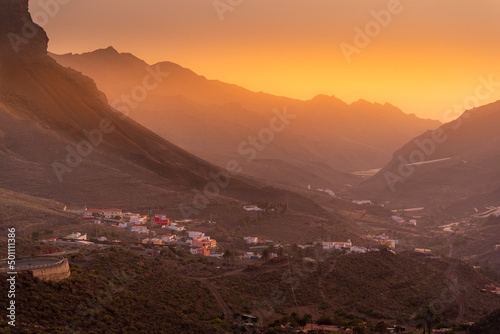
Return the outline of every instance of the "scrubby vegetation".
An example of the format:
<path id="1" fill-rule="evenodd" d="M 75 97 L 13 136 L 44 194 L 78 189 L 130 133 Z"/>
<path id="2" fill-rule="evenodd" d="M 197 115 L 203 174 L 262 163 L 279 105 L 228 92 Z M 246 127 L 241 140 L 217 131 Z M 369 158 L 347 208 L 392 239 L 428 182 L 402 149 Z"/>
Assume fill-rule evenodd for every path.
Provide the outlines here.
<path id="1" fill-rule="evenodd" d="M 217 305 L 210 291 L 197 281 L 186 276 L 184 265 L 165 256 L 153 257 L 139 256 L 130 251 L 117 248 L 111 248 L 103 251 L 98 251 L 82 256 L 72 256 L 80 265 L 71 260 L 71 277 L 59 282 L 45 282 L 25 274 L 18 276 L 16 297 L 17 311 L 16 333 L 177 333 L 232 333 L 229 324 L 220 320 L 222 312 Z M 1 278 L 0 289 L 6 291 L 6 280 Z M 4 332 L 9 333 L 6 326 Z"/>

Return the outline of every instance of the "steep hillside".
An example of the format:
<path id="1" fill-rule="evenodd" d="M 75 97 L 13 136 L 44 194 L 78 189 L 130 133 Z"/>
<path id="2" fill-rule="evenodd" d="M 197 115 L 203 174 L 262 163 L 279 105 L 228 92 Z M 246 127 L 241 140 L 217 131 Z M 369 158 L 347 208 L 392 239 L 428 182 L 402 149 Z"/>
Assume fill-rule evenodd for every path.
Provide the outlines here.
<path id="1" fill-rule="evenodd" d="M 457 323 L 478 320 L 500 304 L 500 298 L 493 294 L 485 294 L 480 291 L 488 281 L 476 273 L 470 266 L 456 260 L 439 259 L 413 253 L 404 253 L 396 255 L 386 251 L 358 254 L 336 255 L 323 262 L 304 262 L 293 260 L 299 250 L 290 249 L 290 259 L 273 259 L 268 263 L 249 268 L 239 275 L 221 276 L 213 280 L 235 312 L 252 312 L 270 319 L 280 317 L 280 313 L 311 313 L 316 319 L 322 315 L 332 316 L 337 311 L 376 321 L 380 319 L 397 319 L 398 322 L 411 324 L 414 316 L 422 307 L 429 305 L 440 308 L 440 315 L 444 322 Z"/>
<path id="2" fill-rule="evenodd" d="M 457 215 L 475 212 L 474 207 L 482 211 L 486 206 L 499 204 L 498 195 L 500 188 L 500 135 L 498 129 L 500 122 L 500 101 L 467 112 L 455 121 L 444 125 L 435 131 L 429 131 L 409 142 L 394 154 L 393 160 L 382 169 L 379 173 L 360 185 L 360 190 L 371 192 L 374 198 L 383 201 L 391 201 L 390 205 L 400 207 L 408 205 L 435 208 L 448 208 L 447 212 Z"/>
<path id="3" fill-rule="evenodd" d="M 3 1 L 0 10 L 1 20 L 0 65 L 0 158 L 1 188 L 41 197 L 82 204 L 92 199 L 92 203 L 143 202 L 160 197 L 167 201 L 185 202 L 192 187 L 202 187 L 211 180 L 210 173 L 216 174 L 221 170 L 188 153 L 141 126 L 109 106 L 103 93 L 98 91 L 93 81 L 73 70 L 62 67 L 45 54 L 48 40 L 42 28 L 33 26 L 37 33 L 35 38 L 23 39 L 18 48 L 12 46 L 8 36 L 23 36 L 23 24 L 27 18 L 31 20 L 28 11 L 28 1 Z M 235 192 L 256 189 L 234 178 L 226 189 Z"/>
<path id="4" fill-rule="evenodd" d="M 500 309 L 493 312 L 476 323 L 470 328 L 470 334 L 500 334 Z"/>
<path id="5" fill-rule="evenodd" d="M 1 331 L 7 333 L 107 333 L 117 332 L 124 333 L 231 333 L 230 325 L 221 321 L 222 311 L 215 302 L 209 290 L 197 281 L 186 276 L 185 271 L 190 268 L 168 258 L 145 258 L 126 250 L 113 248 L 84 255 L 80 253 L 70 257 L 71 277 L 59 282 L 45 282 L 26 274 L 20 274 L 17 278 L 18 289 L 16 295 L 16 327 L 12 332 L 8 327 Z M 6 277 L 2 275 L 1 289 L 8 289 Z M 2 328 L 6 325 L 2 317 Z M 2 296 L 2 302 L 7 298 Z"/>
<path id="6" fill-rule="evenodd" d="M 104 91 L 113 105 L 127 111 L 132 118 L 179 146 L 209 161 L 222 166 L 230 159 L 239 159 L 247 174 L 301 187 L 311 184 L 315 187 L 336 187 L 345 183 L 356 184 L 360 179 L 347 174 L 349 172 L 379 168 L 387 162 L 395 149 L 414 136 L 439 126 L 440 122 L 420 119 L 412 115 L 408 115 L 390 105 L 372 104 L 362 100 L 349 105 L 333 97 L 319 95 L 310 101 L 302 101 L 260 93 L 255 93 L 240 87 L 205 78 L 172 62 L 163 62 L 151 66 L 130 54 L 120 53 L 110 48 L 80 55 L 50 55 L 61 64 L 71 67 L 95 79 L 99 88 Z M 130 95 L 142 85 L 145 75 L 152 70 L 169 74 L 161 84 L 148 91 L 147 97 L 129 101 L 125 100 L 126 95 Z M 282 114 L 285 109 L 290 116 L 282 127 L 280 122 L 271 123 L 278 109 Z M 262 132 L 266 128 L 277 129 L 273 136 Z M 251 137 L 258 138 L 262 138 L 256 145 L 251 144 Z"/>

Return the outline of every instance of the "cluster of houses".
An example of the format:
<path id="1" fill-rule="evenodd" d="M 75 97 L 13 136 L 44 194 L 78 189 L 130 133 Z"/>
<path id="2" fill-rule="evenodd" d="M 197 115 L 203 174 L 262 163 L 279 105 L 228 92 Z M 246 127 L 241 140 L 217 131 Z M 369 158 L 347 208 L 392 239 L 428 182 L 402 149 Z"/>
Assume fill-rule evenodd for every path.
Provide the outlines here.
<path id="1" fill-rule="evenodd" d="M 160 246 L 170 245 L 175 243 L 188 245 L 191 249 L 191 253 L 206 256 L 223 256 L 213 252 L 217 246 L 216 240 L 206 236 L 203 232 L 193 231 L 187 231 L 185 226 L 179 224 L 162 213 L 154 216 L 154 224 L 161 225 L 162 228 L 177 232 L 175 235 L 171 233 L 157 233 L 156 230 L 150 231 L 148 228 L 148 216 L 130 212 L 124 213 L 119 209 L 112 208 L 103 210 L 99 209 L 85 209 L 83 217 L 84 221 L 94 222 L 100 224 L 104 220 L 108 220 L 119 223 L 114 226 L 136 233 L 151 236 L 143 239 L 141 244 Z M 249 205 L 245 208 L 249 211 L 262 211 L 256 206 Z M 107 241 L 106 237 L 100 237 L 99 241 Z M 179 222 L 194 222 L 193 219 Z M 176 234 L 184 231 L 183 236 Z"/>
<path id="2" fill-rule="evenodd" d="M 353 244 L 350 238 L 347 242 L 341 242 L 325 241 L 320 243 L 324 250 L 344 250 L 349 252 L 358 253 L 365 253 L 370 251 L 366 248 L 353 245 Z M 243 238 L 247 244 L 254 245 L 264 243 L 272 243 L 274 247 L 283 247 L 278 243 L 274 242 L 270 240 L 261 240 L 257 237 L 247 236 Z M 256 259 L 261 257 L 257 255 L 252 252 L 246 252 L 244 258 Z M 314 248 L 318 242 L 310 245 L 298 245 L 298 247 L 303 249 L 310 248 Z"/>

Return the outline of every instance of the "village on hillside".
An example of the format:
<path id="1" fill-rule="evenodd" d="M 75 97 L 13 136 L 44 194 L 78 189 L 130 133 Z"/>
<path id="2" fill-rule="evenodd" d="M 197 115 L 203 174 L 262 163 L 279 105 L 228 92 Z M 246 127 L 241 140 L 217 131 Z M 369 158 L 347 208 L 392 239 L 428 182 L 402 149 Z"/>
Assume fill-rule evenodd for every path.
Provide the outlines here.
<path id="1" fill-rule="evenodd" d="M 103 233 L 90 239 L 86 233 L 75 232 L 63 237 L 52 238 L 44 240 L 45 242 L 60 243 L 84 246 L 95 245 L 120 245 L 144 249 L 146 253 L 152 254 L 157 253 L 163 248 L 182 248 L 194 255 L 218 258 L 224 258 L 224 250 L 215 239 L 203 232 L 197 230 L 196 226 L 203 223 L 213 225 L 217 223 L 209 219 L 184 219 L 178 220 L 168 217 L 164 214 L 145 214 L 126 212 L 117 208 L 98 209 L 92 208 L 86 208 L 80 213 L 82 222 L 96 224 L 96 231 L 98 226 L 104 225 L 114 228 L 118 231 L 128 232 L 137 236 L 134 241 L 127 240 L 111 239 Z M 380 246 L 378 247 L 365 247 L 358 245 L 354 245 L 350 239 L 346 241 L 338 241 L 324 240 L 295 245 L 293 245 L 303 250 L 314 249 L 318 248 L 324 251 L 341 251 L 349 253 L 366 253 L 372 251 L 379 251 L 382 247 L 394 252 L 399 241 L 390 238 L 386 233 L 379 235 L 369 235 L 365 237 Z M 262 239 L 257 236 L 243 236 L 244 245 L 238 258 L 246 260 L 271 259 L 282 254 L 291 245 L 273 240 Z M 265 211 L 256 204 L 244 205 L 241 209 L 248 212 Z M 306 260 L 314 260 L 306 256 Z"/>

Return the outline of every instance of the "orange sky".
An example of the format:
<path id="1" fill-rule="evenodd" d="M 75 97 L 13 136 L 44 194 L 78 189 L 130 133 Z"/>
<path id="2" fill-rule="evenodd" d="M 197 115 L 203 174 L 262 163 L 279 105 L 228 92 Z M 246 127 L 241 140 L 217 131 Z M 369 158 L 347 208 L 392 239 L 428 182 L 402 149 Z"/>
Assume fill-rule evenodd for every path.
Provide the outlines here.
<path id="1" fill-rule="evenodd" d="M 473 95 L 480 82 L 478 78 L 492 76 L 500 82 L 499 50 L 498 36 L 500 32 L 500 2 L 496 0 L 400 0 L 313 0 L 219 0 L 219 3 L 238 4 L 221 16 L 216 11 L 213 0 L 70 0 L 59 8 L 52 7 L 42 8 L 41 2 L 32 0 L 30 7 L 34 19 L 43 25 L 50 37 L 49 50 L 56 53 L 81 53 L 112 45 L 121 52 L 130 52 L 151 63 L 167 60 L 175 62 L 209 78 L 237 84 L 249 89 L 308 100 L 318 94 L 334 95 L 348 103 L 361 98 L 372 101 L 394 104 L 408 113 L 415 113 L 422 117 L 450 120 L 446 113 L 447 109 Z M 379 26 L 378 32 L 374 30 L 368 46 L 358 47 L 358 53 L 352 55 L 349 63 L 341 48 L 342 42 L 354 46 L 355 28 L 365 29 L 366 25 L 377 29 L 371 10 L 378 12 L 390 8 L 394 10 L 385 27 Z M 484 104 L 500 99 L 500 86 L 489 97 L 479 102 Z"/>

